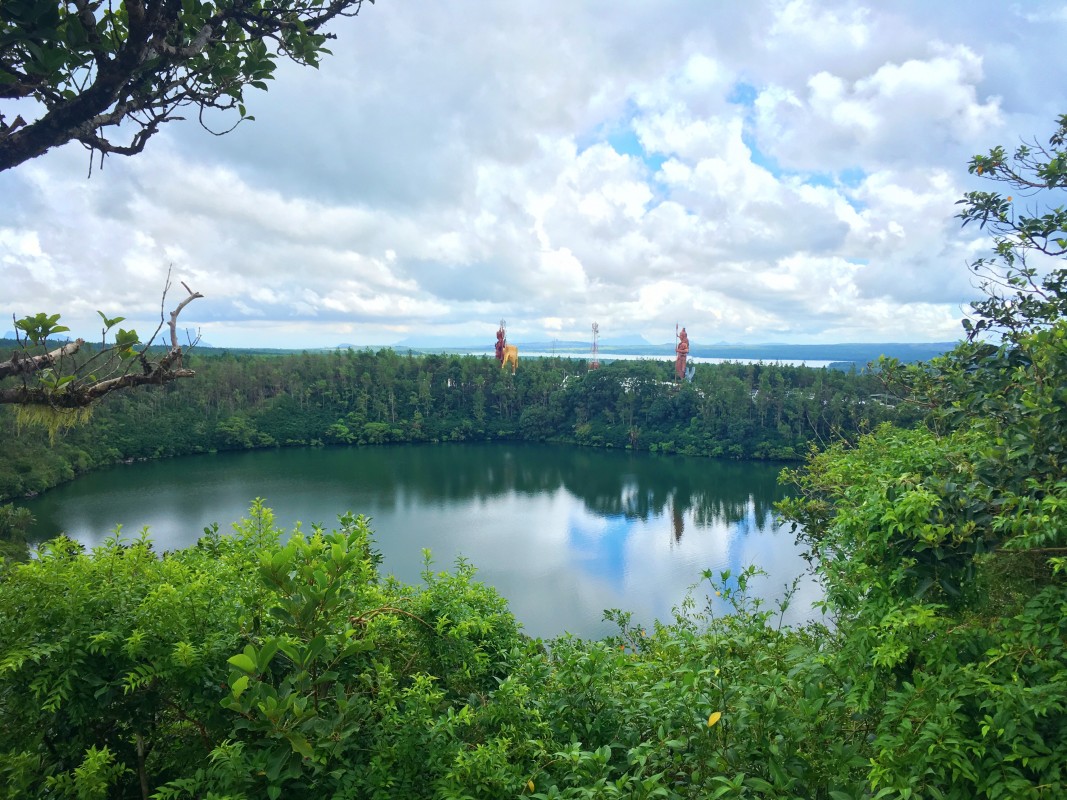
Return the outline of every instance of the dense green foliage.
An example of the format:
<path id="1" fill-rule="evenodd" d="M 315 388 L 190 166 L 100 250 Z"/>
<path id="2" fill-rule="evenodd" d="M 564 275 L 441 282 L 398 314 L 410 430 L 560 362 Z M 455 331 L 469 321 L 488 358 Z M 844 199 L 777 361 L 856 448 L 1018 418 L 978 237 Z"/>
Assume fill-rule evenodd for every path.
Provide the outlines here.
<path id="1" fill-rule="evenodd" d="M 810 444 L 856 433 L 902 413 L 879 400 L 880 385 L 874 375 L 776 365 L 698 365 L 693 383 L 673 384 L 670 363 L 651 361 L 614 362 L 589 372 L 584 362 L 561 358 L 526 359 L 515 376 L 501 370 L 495 360 L 478 356 L 416 355 L 351 350 L 337 353 L 276 356 L 233 354 L 185 357 L 198 374 L 193 380 L 129 390 L 98 401 L 91 419 L 51 441 L 44 432 L 27 425 L 16 435 L 15 416 L 0 406 L 0 499 L 44 490 L 93 467 L 125 459 L 151 458 L 221 450 L 279 446 L 518 439 L 736 458 L 800 458 Z"/>
<path id="2" fill-rule="evenodd" d="M 1000 147 L 973 160 L 971 168 L 1028 193 L 1026 211 L 1015 214 L 1012 197 L 976 191 L 965 198 L 961 217 L 993 228 L 997 255 L 974 266 L 986 278 L 984 299 L 973 306 L 975 319 L 964 324 L 971 338 L 950 354 L 918 369 L 886 365 L 906 396 L 928 409 L 927 426 L 910 432 L 883 427 L 851 448 L 838 444 L 812 459 L 805 472 L 794 475 L 803 494 L 786 509 L 804 525 L 840 631 L 832 663 L 849 685 L 848 702 L 873 730 L 870 784 L 891 796 L 942 797 L 1060 797 L 1067 791 L 1067 508 L 1067 325 L 1061 313 L 1067 302 L 1067 270 L 1046 260 L 1040 272 L 1027 258 L 1067 254 L 1067 217 L 1061 207 L 1040 213 L 1033 189 L 1067 189 L 1066 115 L 1048 148 L 1022 146 L 1009 161 Z"/>
<path id="3" fill-rule="evenodd" d="M 159 558 L 146 538 L 113 539 L 89 557 L 69 540 L 49 544 L 36 562 L 13 568 L 0 585 L 0 635 L 5 643 L 0 668 L 0 771 L 3 796 L 130 796 L 171 783 L 161 796 L 198 796 L 197 786 L 223 787 L 255 797 L 279 795 L 272 787 L 286 786 L 288 796 L 328 780 L 326 773 L 347 762 L 370 785 L 422 775 L 419 763 L 406 764 L 426 732 L 395 714 L 410 702 L 412 716 L 441 701 L 487 691 L 501 673 L 503 655 L 520 643 L 516 624 L 496 594 L 472 583 L 466 566 L 454 577 L 428 574 L 421 590 L 378 581 L 364 521 L 347 516 L 336 533 L 295 534 L 284 545 L 268 511 L 258 505 L 231 537 L 209 532 L 196 547 Z"/>
<path id="4" fill-rule="evenodd" d="M 451 574 L 426 569 L 422 586 L 408 586 L 380 576 L 364 520 L 345 516 L 337 531 L 283 537 L 258 503 L 230 537 L 209 530 L 197 546 L 159 558 L 146 538 L 112 539 L 89 555 L 66 539 L 50 543 L 35 562 L 11 567 L 0 586 L 0 797 L 447 797 L 707 797 L 779 792 L 826 798 L 826 785 L 860 787 L 862 754 L 838 733 L 850 722 L 833 674 L 812 658 L 822 630 L 780 630 L 777 616 L 749 598 L 751 573 L 724 577 L 720 589 L 738 613 L 714 619 L 694 604 L 654 631 L 635 630 L 619 611 L 620 635 L 597 643 L 565 638 L 547 644 L 527 640 L 496 592 L 473 581 L 473 569 L 462 561 Z"/>
<path id="5" fill-rule="evenodd" d="M 0 505 L 0 558 L 15 560 L 25 560 L 28 554 L 27 543 L 29 532 L 35 521 L 33 516 L 28 510 L 9 503 Z"/>

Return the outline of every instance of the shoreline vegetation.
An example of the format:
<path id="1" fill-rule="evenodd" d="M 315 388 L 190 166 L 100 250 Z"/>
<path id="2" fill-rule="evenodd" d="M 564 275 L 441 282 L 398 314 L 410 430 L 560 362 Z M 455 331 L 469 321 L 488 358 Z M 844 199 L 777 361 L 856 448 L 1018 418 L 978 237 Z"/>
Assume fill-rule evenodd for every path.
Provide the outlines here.
<path id="1" fill-rule="evenodd" d="M 675 383 L 669 362 L 614 360 L 593 371 L 585 361 L 561 357 L 524 359 L 515 376 L 501 371 L 495 360 L 483 356 L 400 353 L 384 349 L 269 355 L 232 351 L 186 354 L 184 363 L 198 374 L 191 380 L 130 390 L 97 402 L 90 419 L 51 438 L 42 427 L 18 424 L 12 409 L 0 406 L 0 503 L 37 494 L 100 466 L 188 454 L 269 447 L 518 440 L 722 458 L 797 461 L 812 448 L 841 437 L 851 438 L 888 420 L 910 425 L 918 416 L 887 393 L 877 374 L 774 364 L 697 364 L 692 382 Z"/>
<path id="2" fill-rule="evenodd" d="M 499 594 L 478 581 L 474 565 L 462 560 L 443 572 L 428 562 L 417 586 L 384 576 L 366 519 L 345 514 L 333 530 L 282 532 L 259 500 L 229 536 L 209 528 L 195 546 L 159 556 L 148 534 L 112 539 L 90 552 L 63 537 L 42 545 L 32 562 L 0 566 L 0 781 L 8 797 L 255 798 L 653 798 L 1058 797 L 1067 789 L 1067 634 L 1061 451 L 1067 433 L 1058 402 L 1067 378 L 1067 329 L 1060 319 L 1047 326 L 1017 330 L 1002 347 L 965 341 L 946 357 L 912 367 L 884 361 L 879 375 L 760 365 L 700 365 L 692 383 L 675 384 L 663 376 L 671 365 L 624 361 L 573 377 L 555 360 L 527 361 L 523 378 L 502 375 L 490 359 L 368 353 L 203 359 L 195 382 L 112 397 L 86 424 L 61 434 L 51 453 L 108 436 L 109 452 L 165 458 L 202 435 L 222 436 L 232 449 L 302 444 L 319 429 L 339 444 L 443 440 L 551 439 L 561 425 L 577 444 L 699 454 L 698 444 L 723 447 L 709 430 L 734 435 L 734 457 L 817 444 L 803 467 L 783 473 L 798 491 L 778 509 L 796 523 L 824 588 L 829 624 L 782 625 L 791 596 L 770 607 L 758 598 L 759 569 L 714 573 L 667 619 L 642 628 L 621 608 L 604 612 L 618 632 L 599 640 L 529 640 Z M 17 529 L 19 510 L 7 505 L 0 522 Z M 725 599 L 732 613 L 716 616 L 710 598 Z M 802 424 L 824 432 L 830 443 L 801 434 Z"/>

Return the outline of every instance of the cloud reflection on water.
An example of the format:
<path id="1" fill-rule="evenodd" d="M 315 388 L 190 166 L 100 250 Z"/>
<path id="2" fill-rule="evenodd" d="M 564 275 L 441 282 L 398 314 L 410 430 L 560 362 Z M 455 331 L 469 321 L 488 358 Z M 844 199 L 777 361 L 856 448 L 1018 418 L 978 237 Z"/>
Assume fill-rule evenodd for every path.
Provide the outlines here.
<path id="1" fill-rule="evenodd" d="M 92 474 L 28 502 L 42 536 L 64 531 L 89 547 L 97 545 L 121 522 L 129 535 L 147 524 L 160 551 L 193 544 L 206 526 L 216 521 L 223 532 L 246 512 L 252 498 L 263 497 L 287 530 L 301 520 L 306 531 L 313 522 L 330 527 L 345 510 L 368 515 L 386 569 L 407 583 L 420 581 L 423 548 L 431 549 L 436 569 L 447 569 L 457 557 L 466 557 L 478 568 L 478 578 L 502 592 L 529 634 L 548 637 L 566 631 L 590 638 L 612 632 L 601 613 L 608 608 L 628 610 L 643 624 L 667 618 L 706 569 L 737 572 L 752 563 L 769 573 L 755 589 L 770 601 L 807 568 L 788 528 L 775 523 L 772 504 L 783 494 L 772 465 L 534 445 L 481 444 L 361 448 L 289 449 L 192 457 L 118 467 Z M 812 617 L 811 602 L 819 597 L 818 585 L 807 578 L 785 620 L 794 624 Z M 707 586 L 697 589 L 702 604 Z"/>

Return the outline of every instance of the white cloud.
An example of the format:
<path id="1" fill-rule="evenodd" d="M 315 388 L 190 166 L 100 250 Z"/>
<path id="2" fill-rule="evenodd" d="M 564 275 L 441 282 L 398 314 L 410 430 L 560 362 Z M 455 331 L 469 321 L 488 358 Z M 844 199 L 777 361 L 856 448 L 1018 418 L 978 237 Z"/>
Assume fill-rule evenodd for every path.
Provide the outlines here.
<path id="1" fill-rule="evenodd" d="M 997 27 L 974 23 L 1002 9 L 988 1 L 970 5 L 763 0 L 743 7 L 684 0 L 665 6 L 641 2 L 442 5 L 420 1 L 377 5 L 338 26 L 334 52 L 319 71 L 283 67 L 270 91 L 248 99 L 256 120 L 219 139 L 190 124 L 173 124 L 137 158 L 112 158 L 87 181 L 85 152 L 68 146 L 0 176 L 5 211 L 0 230 L 0 313 L 61 312 L 68 324 L 96 329 L 95 309 L 153 324 L 167 270 L 207 296 L 185 312 L 215 345 L 383 344 L 418 333 L 486 337 L 506 317 L 511 337 L 587 338 L 594 318 L 606 337 L 638 332 L 652 341 L 671 341 L 676 321 L 687 325 L 695 341 L 954 339 L 962 303 L 974 295 L 964 264 L 984 250 L 981 238 L 959 229 L 954 202 L 971 185 L 963 167 L 973 152 L 1043 131 L 1067 105 L 1064 87 L 1046 80 L 1037 96 L 1032 86 L 1057 51 L 1021 13 L 1000 15 Z"/>
<path id="2" fill-rule="evenodd" d="M 809 77 L 805 93 L 799 94 L 774 86 L 756 99 L 758 137 L 762 148 L 785 168 L 812 171 L 833 171 L 851 168 L 870 170 L 886 166 L 903 167 L 929 164 L 979 144 L 983 136 L 1003 126 L 998 97 L 979 98 L 978 87 L 982 79 L 981 58 L 967 46 L 947 47 L 934 43 L 932 56 L 882 65 L 872 74 L 850 81 L 823 70 Z"/>

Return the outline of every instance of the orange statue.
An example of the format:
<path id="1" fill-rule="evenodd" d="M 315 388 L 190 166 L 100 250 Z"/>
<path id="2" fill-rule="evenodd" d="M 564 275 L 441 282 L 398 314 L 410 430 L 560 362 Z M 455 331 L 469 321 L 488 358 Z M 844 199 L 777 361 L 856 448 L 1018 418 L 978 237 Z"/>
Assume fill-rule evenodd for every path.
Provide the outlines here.
<path id="1" fill-rule="evenodd" d="M 501 320 L 499 329 L 496 334 L 495 354 L 497 359 L 501 364 L 502 370 L 510 362 L 512 366 L 512 374 L 516 373 L 518 362 L 518 350 L 516 346 L 507 344 L 506 337 L 506 328 L 505 321 Z"/>
<path id="2" fill-rule="evenodd" d="M 676 332 L 679 341 L 676 347 L 676 361 L 675 365 L 676 377 L 679 380 L 684 380 L 686 373 L 686 363 L 689 350 L 689 342 L 687 332 L 683 326 L 680 333 Z"/>

